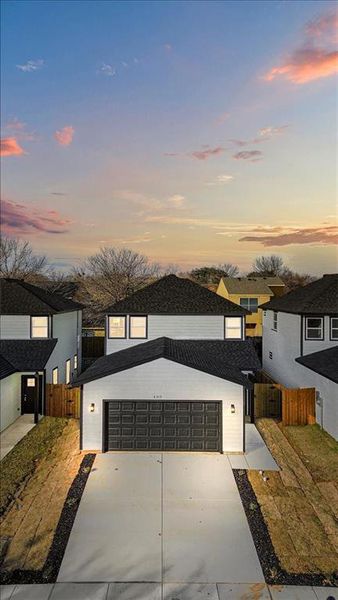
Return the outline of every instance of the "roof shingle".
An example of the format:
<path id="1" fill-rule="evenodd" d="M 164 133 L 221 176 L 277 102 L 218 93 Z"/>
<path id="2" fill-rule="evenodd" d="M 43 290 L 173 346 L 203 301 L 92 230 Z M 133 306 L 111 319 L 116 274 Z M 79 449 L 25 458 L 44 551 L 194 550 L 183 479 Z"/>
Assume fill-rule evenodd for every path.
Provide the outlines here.
<path id="1" fill-rule="evenodd" d="M 338 384 L 338 344 L 337 346 L 296 358 L 296 362 Z"/>
<path id="2" fill-rule="evenodd" d="M 260 308 L 290 313 L 314 315 L 323 315 L 338 314 L 338 274 L 328 274 L 304 287 L 300 287 L 282 296 L 273 298 L 268 302 L 261 305 Z"/>
<path id="3" fill-rule="evenodd" d="M 41 288 L 20 280 L 14 279 L 0 278 L 0 297 L 1 313 L 7 315 L 47 315 L 62 312 L 69 312 L 82 309 L 82 305 L 57 294 L 48 292 Z"/>
<path id="4" fill-rule="evenodd" d="M 12 340 L 0 340 L 0 357 L 2 357 L 1 374 L 1 378 L 5 377 L 11 373 L 9 371 L 6 376 L 6 366 L 5 362 L 13 368 L 12 373 L 18 371 L 39 371 L 43 370 L 57 342 L 57 339 L 37 340 Z"/>
<path id="5" fill-rule="evenodd" d="M 106 310 L 110 313 L 162 314 L 191 314 L 238 315 L 249 314 L 248 311 L 211 291 L 188 279 L 178 277 L 174 275 L 168 275 L 149 285 L 141 289 L 130 296 L 116 303 Z"/>
<path id="6" fill-rule="evenodd" d="M 259 294 L 273 296 L 273 290 L 268 286 L 279 286 L 283 287 L 285 285 L 279 277 L 242 277 L 236 278 L 230 277 L 221 278 L 229 294 Z"/>
<path id="7" fill-rule="evenodd" d="M 163 357 L 172 361 L 239 384 L 247 387 L 251 387 L 250 381 L 241 371 L 259 370 L 261 366 L 251 341 L 195 340 L 180 340 L 163 337 L 133 346 L 101 357 L 77 378 L 73 385 L 79 385 L 153 361 Z"/>

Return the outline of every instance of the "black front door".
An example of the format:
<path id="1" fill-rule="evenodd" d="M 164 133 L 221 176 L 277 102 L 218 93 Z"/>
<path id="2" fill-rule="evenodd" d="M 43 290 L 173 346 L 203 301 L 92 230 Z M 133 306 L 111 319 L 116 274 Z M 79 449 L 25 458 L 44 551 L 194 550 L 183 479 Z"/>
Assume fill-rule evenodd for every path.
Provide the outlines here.
<path id="1" fill-rule="evenodd" d="M 21 414 L 34 414 L 35 410 L 35 402 L 36 394 L 38 394 L 39 402 L 39 412 L 41 415 L 42 405 L 42 375 L 39 376 L 39 380 L 38 391 L 37 388 L 37 381 L 35 375 L 22 375 L 22 384 L 21 388 L 22 392 L 21 401 Z"/>

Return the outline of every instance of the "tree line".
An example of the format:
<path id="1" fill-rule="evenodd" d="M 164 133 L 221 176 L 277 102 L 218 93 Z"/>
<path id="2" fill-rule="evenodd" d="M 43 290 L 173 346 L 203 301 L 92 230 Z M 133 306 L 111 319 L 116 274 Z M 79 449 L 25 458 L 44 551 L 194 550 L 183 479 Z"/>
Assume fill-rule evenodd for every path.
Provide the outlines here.
<path id="1" fill-rule="evenodd" d="M 158 263 L 150 261 L 146 256 L 126 248 L 105 247 L 87 258 L 78 266 L 73 266 L 68 274 L 58 271 L 50 265 L 46 256 L 37 255 L 29 242 L 3 236 L 0 242 L 0 276 L 21 279 L 45 288 L 49 291 L 58 293 L 83 304 L 85 324 L 94 325 L 100 323 L 107 307 L 161 277 L 170 273 L 187 277 L 214 290 L 221 277 L 238 277 L 240 273 L 238 266 L 231 263 L 225 263 L 213 266 L 202 266 L 183 273 L 175 264 L 163 269 Z M 316 278 L 309 274 L 300 274 L 290 269 L 279 255 L 257 256 L 253 262 L 251 271 L 242 275 L 251 277 L 278 276 L 285 282 L 288 291 L 309 283 Z"/>

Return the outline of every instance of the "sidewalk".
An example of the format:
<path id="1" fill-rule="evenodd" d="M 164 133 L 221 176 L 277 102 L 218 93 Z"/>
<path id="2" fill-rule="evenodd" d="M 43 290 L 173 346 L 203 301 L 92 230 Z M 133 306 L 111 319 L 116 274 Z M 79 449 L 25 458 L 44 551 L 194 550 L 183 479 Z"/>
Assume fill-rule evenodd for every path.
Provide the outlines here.
<path id="1" fill-rule="evenodd" d="M 253 584 L 164 584 L 163 590 L 161 584 L 153 583 L 55 583 L 57 584 L 4 586 L 0 587 L 0 600 L 330 600 L 338 600 L 338 588 L 290 586 L 267 586 L 261 583 Z"/>

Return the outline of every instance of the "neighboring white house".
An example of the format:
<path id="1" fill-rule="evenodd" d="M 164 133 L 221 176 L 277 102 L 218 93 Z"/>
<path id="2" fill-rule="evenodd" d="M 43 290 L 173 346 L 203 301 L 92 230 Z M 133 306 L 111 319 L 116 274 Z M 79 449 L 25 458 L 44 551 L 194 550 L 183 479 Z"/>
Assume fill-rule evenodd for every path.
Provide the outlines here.
<path id="1" fill-rule="evenodd" d="M 109 308 L 106 323 L 106 355 L 100 358 L 78 377 L 73 385 L 82 385 L 81 448 L 97 450 L 210 451 L 244 452 L 245 410 L 252 385 L 247 374 L 259 370 L 260 364 L 251 341 L 245 339 L 245 309 L 188 280 L 170 274 Z"/>
<path id="2" fill-rule="evenodd" d="M 277 382 L 287 387 L 315 387 L 317 392 L 316 419 L 334 438 L 338 439 L 338 286 L 338 274 L 328 275 L 304 287 L 299 288 L 283 296 L 274 298 L 260 307 L 264 310 L 263 323 L 263 369 Z"/>
<path id="3" fill-rule="evenodd" d="M 36 407 L 44 414 L 44 383 L 71 383 L 72 379 L 80 372 L 81 352 L 82 306 L 55 293 L 51 293 L 21 280 L 11 279 L 0 279 L 1 304 L 0 327 L 0 350 L 2 358 L 1 391 L 0 403 L 1 409 L 1 431 L 23 413 L 36 413 Z M 40 383 L 32 378 L 32 374 L 40 372 Z M 13 371 L 6 375 L 6 362 L 7 370 Z M 34 401 L 35 396 L 40 398 Z"/>

